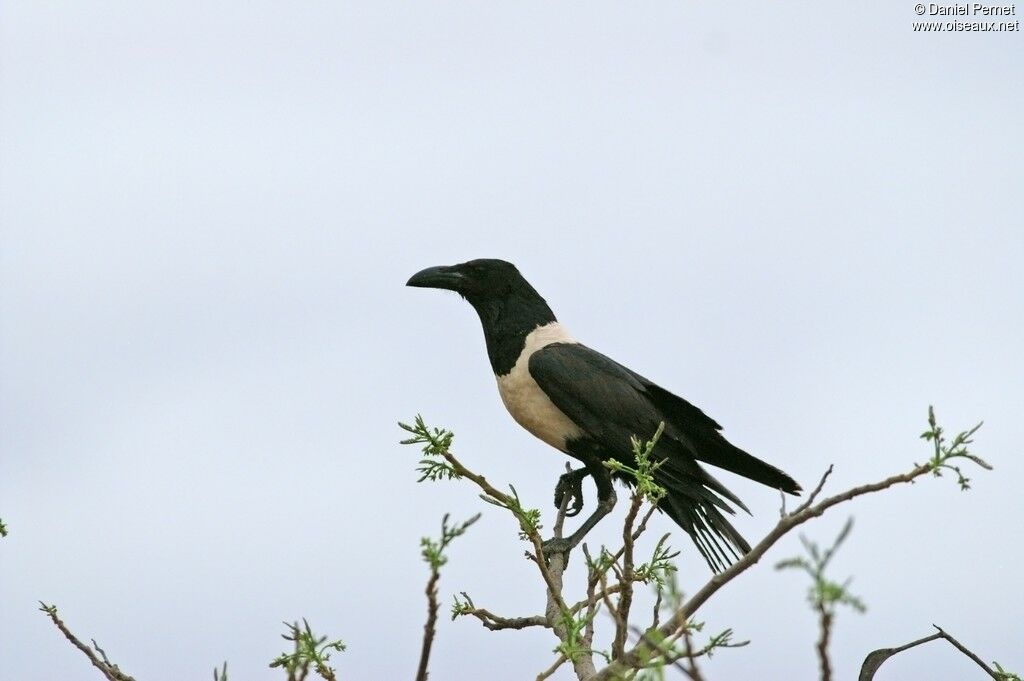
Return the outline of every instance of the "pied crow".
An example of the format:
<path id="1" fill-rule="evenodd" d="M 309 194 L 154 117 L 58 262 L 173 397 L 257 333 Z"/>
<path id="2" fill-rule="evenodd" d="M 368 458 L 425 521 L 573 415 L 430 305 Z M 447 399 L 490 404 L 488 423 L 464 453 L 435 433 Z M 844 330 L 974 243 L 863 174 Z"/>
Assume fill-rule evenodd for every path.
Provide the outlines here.
<path id="1" fill-rule="evenodd" d="M 750 513 L 746 506 L 697 462 L 704 462 L 793 495 L 802 488 L 788 474 L 732 445 L 720 434 L 721 426 L 692 404 L 574 339 L 556 318 L 545 301 L 511 263 L 494 259 L 479 259 L 456 265 L 433 267 L 418 272 L 408 280 L 407 286 L 455 290 L 478 312 L 501 399 L 513 418 L 525 429 L 548 444 L 582 462 L 585 467 L 561 477 L 556 492 L 556 506 L 561 504 L 566 493 L 574 495 L 574 514 L 582 508 L 581 478 L 591 474 L 598 489 L 598 508 L 573 535 L 553 549 L 571 549 L 616 503 L 611 474 L 601 463 L 611 458 L 635 467 L 630 438 L 649 439 L 663 421 L 666 428 L 654 451 L 654 460 L 663 462 L 655 472 L 655 479 L 668 493 L 657 505 L 688 533 L 711 569 L 718 572 L 751 548 L 723 514 L 735 514 L 730 502 Z"/>

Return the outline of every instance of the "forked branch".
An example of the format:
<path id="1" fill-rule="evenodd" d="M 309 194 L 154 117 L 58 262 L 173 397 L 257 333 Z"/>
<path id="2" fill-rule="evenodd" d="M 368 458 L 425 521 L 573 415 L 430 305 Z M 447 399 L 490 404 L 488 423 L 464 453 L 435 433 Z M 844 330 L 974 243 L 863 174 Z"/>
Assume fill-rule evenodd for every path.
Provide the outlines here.
<path id="1" fill-rule="evenodd" d="M 881 481 L 856 487 L 813 504 L 805 503 L 791 513 L 784 513 L 774 528 L 746 554 L 725 570 L 715 575 L 653 633 L 655 640 L 664 640 L 685 625 L 699 608 L 724 586 L 757 563 L 779 540 L 795 528 L 825 513 L 828 509 L 861 496 L 886 490 L 894 486 L 912 482 L 929 473 L 939 477 L 944 470 L 951 470 L 956 474 L 961 490 L 969 489 L 969 481 L 951 461 L 958 458 L 967 459 L 988 470 L 992 467 L 967 449 L 981 423 L 957 435 L 952 442 L 947 443 L 943 429 L 937 425 L 933 409 L 929 407 L 929 429 L 920 436 L 934 444 L 934 455 L 924 464 L 916 465 L 908 472 L 886 478 Z M 622 677 L 634 669 L 641 668 L 653 653 L 647 640 L 641 640 L 638 644 L 596 674 L 591 681 L 608 681 Z M 807 501 L 812 502 L 822 488 L 831 470 L 831 466 Z"/>

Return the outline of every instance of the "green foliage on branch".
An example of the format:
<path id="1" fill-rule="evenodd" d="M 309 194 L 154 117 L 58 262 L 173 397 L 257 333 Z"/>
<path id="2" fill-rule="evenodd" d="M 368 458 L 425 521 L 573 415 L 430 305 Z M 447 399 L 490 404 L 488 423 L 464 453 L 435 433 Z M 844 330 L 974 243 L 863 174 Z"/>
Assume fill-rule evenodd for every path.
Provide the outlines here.
<path id="1" fill-rule="evenodd" d="M 444 456 L 449 450 L 454 438 L 454 432 L 438 428 L 430 429 L 425 423 L 421 415 L 417 414 L 414 421 L 414 426 L 399 422 L 398 426 L 414 436 L 399 442 L 404 445 L 423 445 L 424 458 L 420 460 L 417 470 L 421 475 L 417 482 L 457 479 L 461 477 L 449 463 L 445 460 Z"/>
<path id="2" fill-rule="evenodd" d="M 519 539 L 528 540 L 531 535 L 536 535 L 544 527 L 541 523 L 541 514 L 539 509 L 523 507 L 514 485 L 509 484 L 511 495 L 503 498 L 494 498 L 484 494 L 479 495 L 482 500 L 497 507 L 506 509 L 514 515 L 520 524 Z"/>
<path id="3" fill-rule="evenodd" d="M 461 598 L 459 594 L 453 594 L 453 603 L 451 609 L 451 620 L 454 621 L 459 617 L 471 614 L 475 609 L 475 605 L 472 600 L 466 592 L 461 592 Z"/>
<path id="4" fill-rule="evenodd" d="M 970 452 L 967 446 L 973 443 L 972 436 L 983 426 L 982 421 L 969 430 L 958 433 L 951 442 L 947 443 L 944 434 L 944 429 L 937 425 L 933 407 L 929 405 L 928 414 L 929 429 L 922 433 L 920 437 L 933 443 L 934 453 L 928 463 L 934 476 L 940 477 L 944 468 L 951 471 L 957 476 L 957 481 L 962 491 L 970 489 L 970 479 L 964 476 L 959 467 L 949 463 L 950 460 L 960 458 L 967 459 L 987 470 L 992 470 L 992 466 L 977 456 Z"/>
<path id="5" fill-rule="evenodd" d="M 807 553 L 807 557 L 799 556 L 781 561 L 775 565 L 777 570 L 792 569 L 799 569 L 811 576 L 812 584 L 808 594 L 808 600 L 815 608 L 833 614 L 837 605 L 846 605 L 859 612 L 866 612 L 866 606 L 860 599 L 849 592 L 850 578 L 841 583 L 834 582 L 825 575 L 825 571 L 838 549 L 846 539 L 852 529 L 853 519 L 849 518 L 830 548 L 822 551 L 816 543 L 801 534 L 800 539 Z"/>
<path id="6" fill-rule="evenodd" d="M 992 661 L 996 669 L 995 673 L 999 681 L 1024 681 L 1019 675 L 1006 670 L 997 662 Z"/>
<path id="7" fill-rule="evenodd" d="M 299 627 L 298 623 L 284 623 L 289 632 L 281 635 L 285 640 L 293 642 L 294 650 L 290 653 L 282 653 L 269 664 L 271 668 L 281 668 L 289 674 L 289 678 L 305 678 L 310 667 L 326 681 L 336 681 L 335 670 L 328 665 L 333 652 L 341 652 L 347 648 L 341 640 L 328 641 L 328 636 L 319 636 L 314 633 L 307 621 L 303 618 L 303 625 Z"/>
<path id="8" fill-rule="evenodd" d="M 447 558 L 444 554 L 445 550 L 454 539 L 464 534 L 469 527 L 479 520 L 482 514 L 478 513 L 459 525 L 453 526 L 448 526 L 449 514 L 445 514 L 442 519 L 442 529 L 440 537 L 436 540 L 429 537 L 421 537 L 421 553 L 424 560 L 435 571 L 447 563 Z"/>
<path id="9" fill-rule="evenodd" d="M 664 432 L 665 423 L 661 422 L 654 434 L 649 440 L 643 441 L 635 435 L 631 435 L 631 447 L 636 463 L 636 467 L 631 467 L 616 459 L 610 459 L 603 462 L 604 466 L 614 473 L 621 473 L 635 481 L 636 489 L 645 500 L 652 504 L 657 504 L 667 493 L 664 487 L 657 484 L 654 479 L 654 473 L 662 465 L 663 461 L 654 461 L 652 457 L 654 448 Z"/>
<path id="10" fill-rule="evenodd" d="M 585 630 L 592 622 L 597 612 L 596 608 L 589 616 L 582 614 L 575 615 L 569 612 L 563 612 L 560 616 L 565 633 L 563 638 L 553 652 L 563 655 L 571 662 L 575 662 L 585 655 L 593 653 L 586 639 Z"/>
<path id="11" fill-rule="evenodd" d="M 673 560 L 680 555 L 680 551 L 674 551 L 667 544 L 670 534 L 664 534 L 654 548 L 650 561 L 641 564 L 634 569 L 636 580 L 648 584 L 654 584 L 656 589 L 664 589 L 678 570 Z"/>
<path id="12" fill-rule="evenodd" d="M 533 544 L 527 556 L 537 568 L 546 588 L 543 614 L 507 618 L 475 605 L 465 591 L 453 598 L 452 619 L 470 615 L 491 630 L 543 627 L 557 636 L 556 659 L 537 679 L 549 679 L 564 663 L 571 663 L 576 678 L 597 681 L 661 681 L 675 668 L 694 680 L 703 678 L 696 660 L 711 657 L 719 649 L 748 645 L 748 641 L 734 642 L 731 627 L 707 637 L 704 622 L 694 619 L 694 612 L 723 586 L 756 563 L 784 534 L 842 502 L 951 470 L 963 491 L 971 486 L 954 459 L 966 459 L 990 471 L 991 466 L 968 450 L 981 423 L 948 440 L 929 406 L 928 429 L 920 436 L 933 445 L 932 457 L 912 470 L 814 502 L 829 476 L 831 466 L 804 504 L 788 515 L 784 508 L 776 528 L 748 554 L 685 598 L 677 584 L 676 551 L 668 544 L 669 534 L 660 537 L 647 561 L 635 564 L 637 544 L 667 491 L 654 480 L 662 461 L 655 460 L 654 450 L 666 427 L 662 422 L 649 440 L 631 437 L 632 455 L 603 462 L 617 478 L 625 478 L 633 490 L 623 526 L 621 547 L 614 551 L 602 545 L 594 558 L 583 541 L 582 550 L 587 562 L 586 598 L 574 603 L 564 600 L 565 565 L 583 535 L 575 532 L 570 548 L 549 552 L 539 533 L 542 529 L 540 510 L 524 506 L 513 484 L 504 492 L 462 464 L 452 453 L 453 431 L 428 427 L 418 414 L 412 425 L 399 424 L 410 436 L 401 443 L 421 446 L 423 454 L 418 466 L 419 482 L 464 479 L 478 486 L 481 500 L 509 511 L 518 520 L 520 536 Z M 865 604 L 849 590 L 850 580 L 835 582 L 826 575 L 827 568 L 853 528 L 850 518 L 830 547 L 824 549 L 801 535 L 805 554 L 778 562 L 776 569 L 797 569 L 812 577 L 807 599 L 819 614 L 820 637 L 817 646 L 823 681 L 832 681 L 828 645 L 833 616 L 840 605 L 864 612 Z M 290 625 L 284 639 L 293 643 L 293 652 L 281 654 L 269 664 L 286 672 L 288 681 L 305 681 L 312 673 L 327 681 L 338 681 L 330 663 L 332 655 L 345 650 L 344 642 L 315 634 L 305 619 Z M 480 513 L 452 526 L 446 513 L 441 521 L 441 536 L 421 538 L 421 555 L 432 571 L 427 586 L 428 616 L 416 681 L 427 681 L 438 607 L 437 588 L 441 567 L 447 564 L 446 549 L 480 518 Z M 904 650 L 943 637 L 999 681 L 1023 681 L 1020 676 L 993 662 L 993 668 L 937 626 L 938 632 L 900 647 L 875 650 L 866 657 L 859 677 L 870 680 L 883 661 Z M 59 617 L 55 606 L 40 604 L 59 631 L 111 681 L 135 681 L 110 661 L 94 640 L 91 648 L 78 640 Z M 652 585 L 656 597 L 650 625 L 638 627 L 632 606 L 635 584 Z M 597 614 L 614 624 L 614 637 L 607 651 L 594 646 Z M 564 501 L 553 524 L 553 541 L 561 540 L 568 507 Z M 228 681 L 227 662 L 213 673 L 214 681 Z M 596 670 L 593 658 L 602 658 L 607 666 Z M 7 536 L 7 527 L 0 519 L 0 536 Z M 706 636 L 703 646 L 695 640 Z"/>
<path id="13" fill-rule="evenodd" d="M 422 450 L 424 458 L 420 460 L 417 470 L 421 475 L 417 482 L 456 479 L 468 476 L 486 492 L 479 495 L 483 501 L 510 511 L 520 523 L 520 539 L 527 540 L 532 536 L 537 536 L 542 528 L 540 510 L 535 508 L 528 508 L 523 505 L 514 486 L 509 484 L 510 494 L 501 492 L 488 485 L 485 479 L 468 471 L 455 459 L 450 450 L 454 437 L 454 432 L 440 428 L 429 428 L 420 414 L 415 416 L 413 425 L 399 422 L 399 426 L 407 432 L 411 433 L 413 437 L 400 441 L 404 445 L 423 445 Z"/>

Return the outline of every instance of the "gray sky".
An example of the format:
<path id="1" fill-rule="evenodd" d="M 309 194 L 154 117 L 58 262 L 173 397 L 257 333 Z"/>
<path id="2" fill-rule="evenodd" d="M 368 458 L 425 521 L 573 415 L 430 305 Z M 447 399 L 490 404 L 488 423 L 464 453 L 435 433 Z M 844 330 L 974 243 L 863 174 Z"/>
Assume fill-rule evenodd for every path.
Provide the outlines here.
<path id="1" fill-rule="evenodd" d="M 455 430 L 457 453 L 492 480 L 510 482 L 545 513 L 564 458 L 514 425 L 500 405 L 474 313 L 455 296 L 402 287 L 414 270 L 478 256 L 515 261 L 577 337 L 695 402 L 724 425 L 729 438 L 810 485 L 834 462 L 832 492 L 899 472 L 929 455 L 919 435 L 929 402 L 951 430 L 986 419 L 975 449 L 997 467 L 964 495 L 948 477 L 865 499 L 803 528 L 826 542 L 852 513 L 856 529 L 833 567 L 870 606 L 867 614 L 841 613 L 832 646 L 840 678 L 852 678 L 865 652 L 923 636 L 939 623 L 990 660 L 1023 670 L 1020 501 L 1023 319 L 1021 34 L 914 34 L 912 3 L 734 5 L 710 3 L 214 3 L 169 3 L 5 2 L 0 10 L 0 323 L 0 514 L 12 531 L 0 545 L 0 677 L 27 680 L 98 678 L 36 609 L 38 600 L 55 603 L 82 638 L 93 637 L 139 681 L 202 679 L 227 658 L 233 679 L 278 679 L 266 665 L 283 647 L 281 621 L 303 617 L 351 646 L 337 661 L 345 679 L 413 677 L 425 606 L 418 543 L 446 511 L 465 518 L 483 506 L 466 484 L 416 485 L 416 451 L 400 447 L 395 422 L 417 413 Z M 803 578 L 770 567 L 800 550 L 794 534 L 701 611 L 711 631 L 731 627 L 752 645 L 717 655 L 707 668 L 711 679 L 815 677 L 814 626 Z M 466 589 L 480 605 L 508 615 L 539 613 L 544 592 L 507 518 L 490 509 L 454 548 L 441 585 L 442 599 Z M 440 623 L 433 679 L 532 679 L 552 658 L 549 632 L 490 633 L 468 620 Z M 977 679 L 977 669 L 951 649 L 932 644 L 889 662 L 878 679 Z M 723 474 L 755 513 L 737 523 L 750 540 L 768 531 L 779 509 L 775 493 Z M 679 537 L 683 589 L 695 590 L 709 575 L 687 540 Z M 612 542 L 616 523 L 606 520 L 597 536 Z"/>

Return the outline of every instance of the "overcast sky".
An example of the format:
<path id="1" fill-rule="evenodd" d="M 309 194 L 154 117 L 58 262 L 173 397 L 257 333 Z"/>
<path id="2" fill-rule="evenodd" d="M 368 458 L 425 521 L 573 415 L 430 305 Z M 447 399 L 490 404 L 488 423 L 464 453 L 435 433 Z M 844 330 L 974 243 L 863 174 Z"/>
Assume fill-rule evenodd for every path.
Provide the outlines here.
<path id="1" fill-rule="evenodd" d="M 929 455 L 920 435 L 930 402 L 951 430 L 986 421 L 975 446 L 996 471 L 969 471 L 975 488 L 963 494 L 948 476 L 863 499 L 803 528 L 824 543 L 854 514 L 856 527 L 833 567 L 870 609 L 840 614 L 832 643 L 838 679 L 853 678 L 865 653 L 927 635 L 939 623 L 987 659 L 1024 671 L 1021 497 L 1024 393 L 1022 35 L 913 33 L 913 3 L 693 3 L 7 2 L 0 6 L 0 381 L 0 514 L 12 533 L 0 543 L 0 678 L 25 681 L 100 678 L 36 609 L 43 599 L 140 681 L 204 680 L 226 658 L 233 681 L 279 679 L 266 665 L 283 648 L 281 621 L 301 618 L 350 645 L 336 660 L 343 679 L 413 678 L 425 611 L 418 537 L 436 532 L 441 514 L 485 516 L 452 550 L 440 596 L 466 590 L 482 606 L 510 616 L 540 613 L 544 591 L 509 520 L 459 483 L 416 485 L 417 451 L 401 447 L 395 422 L 417 414 L 454 429 L 460 457 L 495 481 L 510 482 L 546 515 L 564 457 L 521 430 L 500 406 L 475 313 L 454 294 L 404 288 L 408 275 L 427 266 L 489 256 L 513 260 L 577 337 L 703 407 L 738 445 L 784 468 L 809 488 L 834 463 L 831 492 L 901 472 Z M 815 679 L 815 623 L 802 577 L 770 566 L 800 550 L 794 533 L 701 610 L 710 631 L 731 627 L 752 645 L 718 654 L 706 667 L 710 679 Z M 475 621 L 441 619 L 432 679 L 531 679 L 554 659 L 549 631 L 487 633 Z M 936 642 L 888 662 L 878 680 L 980 678 L 971 661 Z M 737 524 L 754 541 L 778 518 L 776 493 L 722 473 L 754 513 Z M 693 591 L 710 576 L 688 540 L 677 535 L 683 589 Z M 606 520 L 592 542 L 614 541 L 616 520 Z M 676 529 L 659 516 L 656 533 Z"/>

